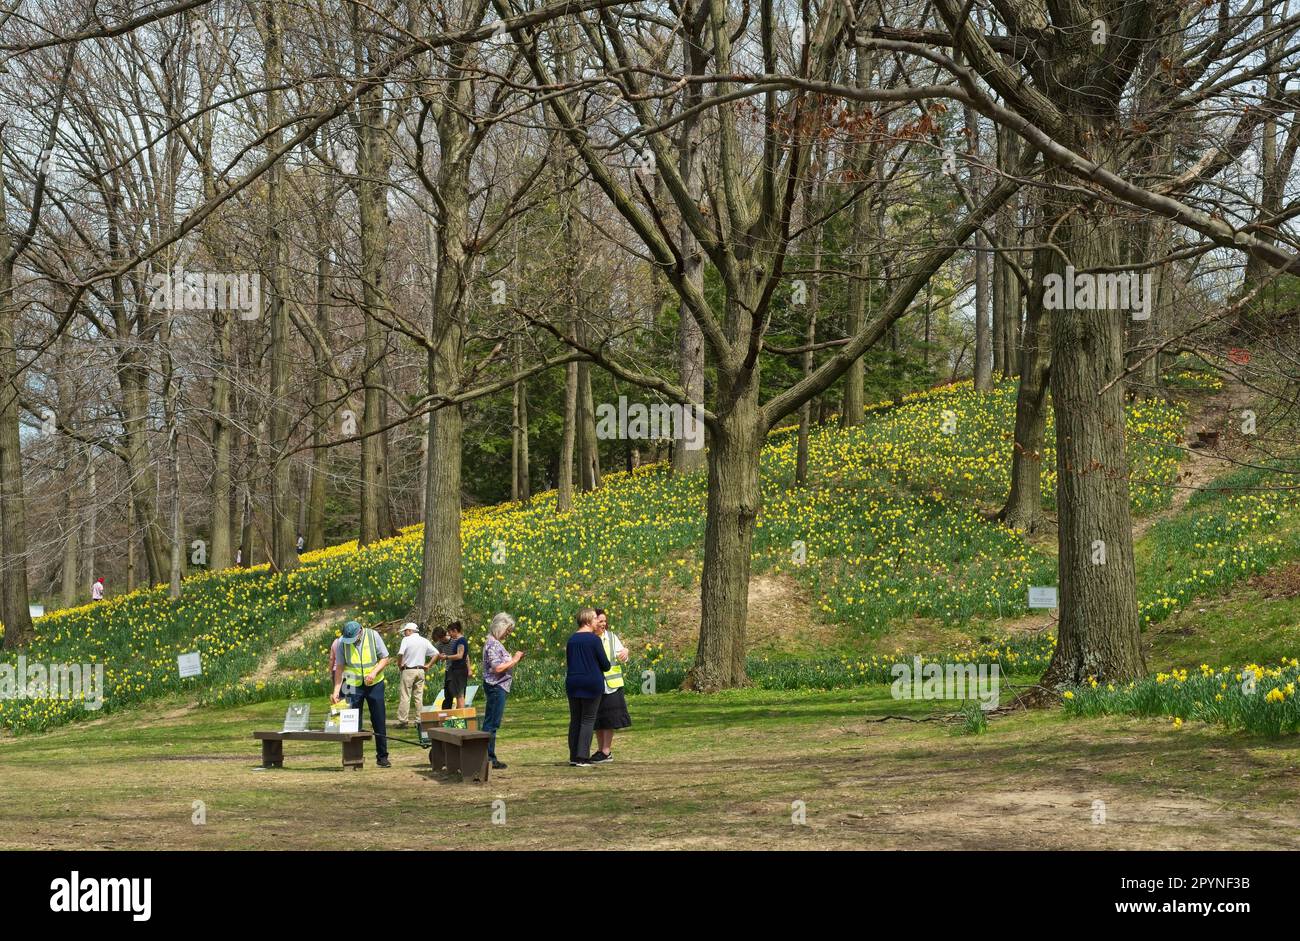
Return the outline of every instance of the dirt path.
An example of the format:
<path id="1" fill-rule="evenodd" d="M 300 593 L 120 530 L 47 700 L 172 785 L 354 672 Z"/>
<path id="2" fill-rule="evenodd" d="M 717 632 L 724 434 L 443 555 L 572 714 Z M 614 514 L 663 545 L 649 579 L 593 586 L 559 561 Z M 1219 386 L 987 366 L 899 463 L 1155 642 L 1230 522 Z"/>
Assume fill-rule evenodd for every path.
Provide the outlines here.
<path id="1" fill-rule="evenodd" d="M 1234 415 L 1239 415 L 1250 399 L 1249 390 L 1234 382 L 1206 400 L 1189 416 L 1185 430 L 1185 442 L 1183 446 L 1185 460 L 1175 481 L 1173 497 L 1169 507 L 1136 521 L 1133 536 L 1135 542 L 1143 536 L 1159 521 L 1177 514 L 1186 506 L 1194 494 L 1230 467 L 1229 458 L 1237 453 L 1241 444 Z M 1194 446 L 1198 431 L 1219 431 L 1219 444 L 1213 448 Z"/>
<path id="2" fill-rule="evenodd" d="M 337 622 L 348 609 L 343 607 L 322 610 L 314 619 L 284 643 L 270 651 L 264 656 L 255 671 L 246 678 L 248 683 L 266 682 L 274 675 L 279 656 L 299 649 L 316 632 Z"/>

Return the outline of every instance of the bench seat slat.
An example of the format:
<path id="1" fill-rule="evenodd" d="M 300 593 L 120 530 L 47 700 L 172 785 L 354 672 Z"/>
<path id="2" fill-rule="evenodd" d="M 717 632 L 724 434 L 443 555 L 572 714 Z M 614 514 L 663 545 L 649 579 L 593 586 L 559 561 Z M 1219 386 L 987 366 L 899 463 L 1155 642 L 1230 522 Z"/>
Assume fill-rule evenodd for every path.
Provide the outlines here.
<path id="1" fill-rule="evenodd" d="M 369 730 L 345 733 L 337 732 L 311 731 L 291 731 L 287 732 L 273 731 L 253 731 L 253 738 L 257 740 L 266 740 L 279 741 L 290 740 L 344 742 L 358 739 L 367 740 L 373 737 L 373 732 Z"/>

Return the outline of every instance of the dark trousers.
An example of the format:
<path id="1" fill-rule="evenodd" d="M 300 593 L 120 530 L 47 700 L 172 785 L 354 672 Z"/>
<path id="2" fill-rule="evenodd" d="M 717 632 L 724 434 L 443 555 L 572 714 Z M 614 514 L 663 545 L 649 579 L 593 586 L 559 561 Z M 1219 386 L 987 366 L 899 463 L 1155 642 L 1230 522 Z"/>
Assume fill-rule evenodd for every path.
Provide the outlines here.
<path id="1" fill-rule="evenodd" d="M 374 733 L 377 760 L 384 760 L 388 755 L 386 729 L 385 684 L 383 680 L 371 686 L 363 685 L 347 697 L 350 708 L 361 709 L 361 703 L 365 701 L 369 714 L 371 727 Z"/>
<path id="2" fill-rule="evenodd" d="M 481 730 L 490 733 L 488 749 L 489 760 L 496 762 L 497 758 L 495 750 L 496 735 L 502 721 L 508 693 L 495 684 L 484 683 L 486 702 L 485 712 Z"/>
<path id="3" fill-rule="evenodd" d="M 592 739 L 596 715 L 601 696 L 582 697 L 568 696 L 570 716 L 568 739 L 569 743 L 570 761 L 586 761 L 590 756 Z"/>

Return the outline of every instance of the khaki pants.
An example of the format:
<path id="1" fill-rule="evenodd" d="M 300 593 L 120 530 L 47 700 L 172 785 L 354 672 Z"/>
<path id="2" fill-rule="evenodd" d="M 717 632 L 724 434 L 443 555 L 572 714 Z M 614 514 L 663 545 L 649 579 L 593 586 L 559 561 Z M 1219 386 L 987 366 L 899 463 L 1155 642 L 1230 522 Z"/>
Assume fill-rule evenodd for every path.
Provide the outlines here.
<path id="1" fill-rule="evenodd" d="M 409 711 L 409 702 L 413 699 L 416 713 L 415 720 L 419 722 L 419 713 L 423 704 L 423 696 L 425 681 L 425 671 L 421 668 L 403 668 L 400 675 L 400 687 L 398 707 L 398 721 L 404 723 L 408 721 Z"/>

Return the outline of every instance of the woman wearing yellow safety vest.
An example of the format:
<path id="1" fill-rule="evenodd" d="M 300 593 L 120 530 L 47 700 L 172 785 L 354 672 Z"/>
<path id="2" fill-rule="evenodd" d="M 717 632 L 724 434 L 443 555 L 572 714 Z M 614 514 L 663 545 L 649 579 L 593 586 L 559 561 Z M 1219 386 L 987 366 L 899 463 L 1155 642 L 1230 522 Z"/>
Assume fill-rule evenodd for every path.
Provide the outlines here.
<path id="1" fill-rule="evenodd" d="M 600 638 L 610 664 L 610 670 L 604 674 L 604 694 L 599 705 L 594 728 L 597 741 L 597 750 L 588 759 L 594 763 L 612 761 L 612 743 L 615 730 L 626 728 L 632 725 L 626 702 L 622 664 L 628 660 L 628 652 L 617 636 L 608 629 L 608 618 L 605 609 L 596 608 L 595 634 Z"/>
<path id="2" fill-rule="evenodd" d="M 372 629 L 365 629 L 356 621 L 349 621 L 345 625 L 338 643 L 337 659 L 331 704 L 346 699 L 350 708 L 359 709 L 363 700 L 367 705 L 375 740 L 377 765 L 390 768 L 386 738 L 385 691 L 383 672 L 389 661 L 389 652 L 379 634 Z"/>

